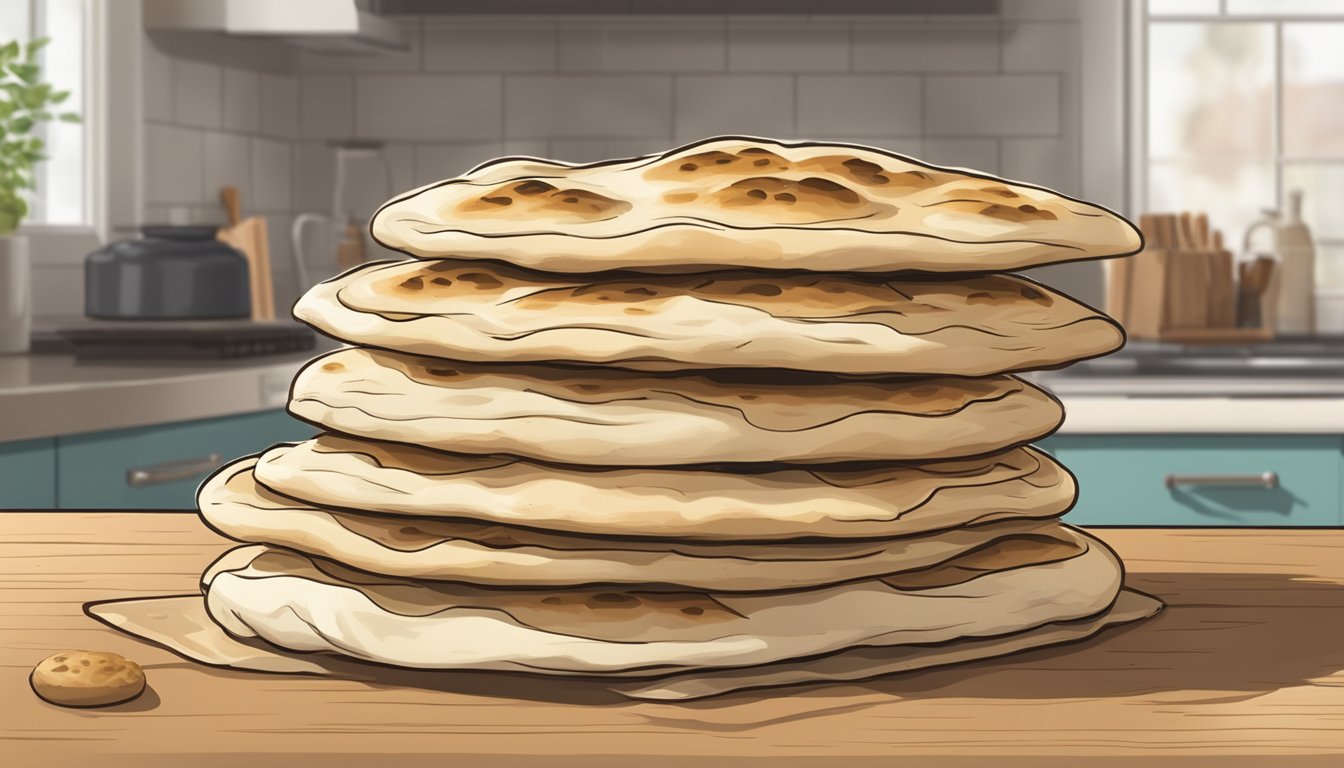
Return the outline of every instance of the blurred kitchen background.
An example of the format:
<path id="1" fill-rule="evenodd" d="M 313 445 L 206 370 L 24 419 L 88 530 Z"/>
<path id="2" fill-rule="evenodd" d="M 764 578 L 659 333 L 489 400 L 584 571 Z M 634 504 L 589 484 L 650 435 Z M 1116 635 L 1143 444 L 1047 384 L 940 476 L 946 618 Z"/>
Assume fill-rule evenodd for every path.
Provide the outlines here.
<path id="1" fill-rule="evenodd" d="M 1126 495 L 1097 490 L 1075 514 L 1082 523 L 1339 525 L 1344 467 L 1344 0 L 772 0 L 605 0 L 460 2 L 456 0 L 0 0 L 0 41 L 48 36 L 42 72 L 86 119 L 44 126 L 51 160 L 39 167 L 29 220 L 31 349 L 0 358 L 0 507 L 190 506 L 190 488 L 218 460 L 309 431 L 279 411 L 301 354 L 277 354 L 307 341 L 264 322 L 265 334 L 227 322 L 204 331 L 143 319 L 165 308 L 124 283 L 158 258 L 216 258 L 215 228 L 263 271 L 263 287 L 228 282 L 182 312 L 251 292 L 254 318 L 283 320 L 305 287 L 361 260 L 389 256 L 363 234 L 374 207 L 395 193 L 452 176 L 503 153 L 581 161 L 651 152 L 720 132 L 857 142 L 1034 183 L 1111 207 L 1143 223 L 1151 247 L 1119 270 L 1095 262 L 1039 269 L 1033 275 L 1123 319 L 1132 332 L 1127 353 L 1041 378 L 1067 402 L 1071 421 L 1051 443 L 1081 475 L 1093 468 Z M 226 186 L 236 191 L 235 227 L 220 197 Z M 145 225 L 171 225 L 150 240 L 138 240 Z"/>

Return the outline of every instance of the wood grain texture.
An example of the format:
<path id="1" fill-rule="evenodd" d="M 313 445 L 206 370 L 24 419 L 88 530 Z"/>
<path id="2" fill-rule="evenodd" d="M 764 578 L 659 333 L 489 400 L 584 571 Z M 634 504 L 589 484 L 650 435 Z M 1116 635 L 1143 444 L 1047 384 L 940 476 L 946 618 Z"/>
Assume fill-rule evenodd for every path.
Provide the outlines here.
<path id="1" fill-rule="evenodd" d="M 736 765 L 925 765 L 1043 766 L 1180 765 L 1338 765 L 1344 743 L 1344 530 L 1110 530 L 1100 532 L 1128 562 L 1130 585 L 1164 598 L 1170 607 L 1158 618 L 1072 646 L 868 682 L 749 693 L 684 704 L 632 703 L 579 682 L 471 672 L 431 690 L 207 669 L 113 632 L 81 614 L 80 605 L 89 600 L 194 590 L 203 566 L 229 544 L 204 528 L 193 515 L 178 513 L 0 513 L 0 743 L 6 765 L 203 766 L 472 765 L 679 765 L 692 756 Z M 37 660 L 66 648 L 115 651 L 143 663 L 151 688 L 140 700 L 101 711 L 63 710 L 36 699 L 25 678 Z"/>

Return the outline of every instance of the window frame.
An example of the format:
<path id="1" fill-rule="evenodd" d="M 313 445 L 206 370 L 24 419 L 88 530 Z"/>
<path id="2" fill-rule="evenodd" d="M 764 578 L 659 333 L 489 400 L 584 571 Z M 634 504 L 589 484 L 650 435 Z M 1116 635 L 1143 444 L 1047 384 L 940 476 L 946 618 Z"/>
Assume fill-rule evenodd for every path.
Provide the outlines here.
<path id="1" fill-rule="evenodd" d="M 1130 165 L 1130 210 L 1137 212 L 1147 211 L 1149 171 L 1153 159 L 1148 151 L 1148 125 L 1149 105 L 1147 87 L 1150 75 L 1148 41 L 1150 23 L 1251 23 L 1272 25 L 1274 42 L 1272 139 L 1267 153 L 1272 162 L 1274 185 L 1272 207 L 1282 211 L 1286 203 L 1285 167 L 1297 164 L 1321 164 L 1344 165 L 1344 156 L 1290 155 L 1284 153 L 1284 91 L 1285 56 L 1284 43 L 1285 25 L 1304 23 L 1344 23 L 1344 14 L 1262 13 L 1228 13 L 1228 0 L 1219 0 L 1217 13 L 1149 14 L 1147 0 L 1133 0 L 1130 4 L 1130 25 L 1133 30 L 1130 48 L 1130 152 L 1135 161 Z M 1344 238 L 1313 236 L 1317 245 L 1344 246 Z M 1344 285 L 1317 285 L 1318 292 L 1344 292 Z M 1235 251 L 1240 247 L 1233 239 L 1228 245 Z"/>
<path id="2" fill-rule="evenodd" d="M 79 106 L 84 126 L 85 172 L 85 221 L 78 224 L 50 224 L 25 221 L 15 233 L 29 238 L 34 256 L 34 268 L 82 266 L 84 255 L 108 241 L 113 234 L 133 226 L 138 219 L 140 192 L 139 169 L 140 131 L 136 123 L 140 107 L 139 44 L 140 16 L 138 3 L 125 3 L 114 9 L 112 0 L 85 0 L 84 46 L 87 53 L 84 63 L 85 104 Z M 28 0 L 35 19 L 42 0 Z M 132 73 L 131 77 L 110 77 L 113 72 Z M 123 191 L 120 195 L 111 194 L 113 189 Z"/>

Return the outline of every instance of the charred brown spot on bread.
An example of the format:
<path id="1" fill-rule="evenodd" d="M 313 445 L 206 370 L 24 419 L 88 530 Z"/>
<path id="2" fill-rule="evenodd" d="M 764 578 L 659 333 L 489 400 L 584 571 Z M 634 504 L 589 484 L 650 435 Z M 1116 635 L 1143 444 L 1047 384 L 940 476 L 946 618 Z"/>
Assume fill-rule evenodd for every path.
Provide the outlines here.
<path id="1" fill-rule="evenodd" d="M 754 206 L 776 204 L 791 206 L 801 204 L 810 210 L 801 212 L 821 215 L 838 206 L 851 208 L 864 204 L 863 198 L 853 190 L 838 183 L 819 177 L 808 177 L 798 180 L 765 176 L 754 176 L 739 180 L 714 192 L 714 198 L 720 204 L 726 206 Z"/>
<path id="2" fill-rule="evenodd" d="M 608 593 L 597 593 L 592 595 L 585 601 L 590 608 L 632 608 L 640 606 L 640 599 L 623 593 Z"/>
<path id="3" fill-rule="evenodd" d="M 601 390 L 601 386 L 596 384 L 586 383 L 574 383 L 570 385 L 572 389 L 585 392 L 597 392 Z"/>
<path id="4" fill-rule="evenodd" d="M 927 188 L 935 185 L 939 182 L 935 179 L 933 175 L 927 172 L 918 170 L 912 170 L 889 175 L 889 180 L 897 186 L 913 188 Z"/>
<path id="5" fill-rule="evenodd" d="M 478 290 L 502 287 L 503 283 L 495 277 L 485 273 L 477 272 L 466 272 L 458 275 L 458 280 L 464 282 L 473 284 Z"/>
<path id="6" fill-rule="evenodd" d="M 968 304 L 987 303 L 993 302 L 994 298 L 991 293 L 983 291 L 976 291 L 967 295 L 966 300 Z"/>
<path id="7" fill-rule="evenodd" d="M 657 291 L 646 287 L 636 287 L 623 290 L 623 294 L 627 296 L 642 297 L 648 298 L 655 297 L 659 295 Z"/>
<path id="8" fill-rule="evenodd" d="M 860 196 L 852 190 L 834 181 L 818 177 L 807 177 L 798 182 L 799 185 L 818 191 L 845 203 L 855 204 L 861 200 Z"/>
<path id="9" fill-rule="evenodd" d="M 460 372 L 454 369 L 437 367 L 435 368 L 426 368 L 427 373 L 433 376 L 443 378 L 454 377 L 460 375 Z"/>
<path id="10" fill-rule="evenodd" d="M 556 187 L 546 182 L 538 180 L 528 180 L 514 185 L 512 189 L 519 194 L 528 196 L 537 195 L 542 193 L 556 190 Z"/>
<path id="11" fill-rule="evenodd" d="M 756 295 L 770 297 L 782 295 L 783 291 L 778 285 L 760 283 L 741 287 L 737 292 L 740 295 Z"/>
<path id="12" fill-rule="evenodd" d="M 321 366 L 321 370 L 327 372 L 338 372 L 344 370 L 344 365 L 338 362 L 328 362 Z"/>
<path id="13" fill-rule="evenodd" d="M 1020 291 L 1020 295 L 1024 298 L 1047 307 L 1054 303 L 1048 295 L 1034 287 L 1030 286 L 1024 286 Z"/>
<path id="14" fill-rule="evenodd" d="M 418 276 L 414 276 L 402 281 L 399 285 L 400 288 L 412 291 L 417 291 L 422 290 L 424 286 L 424 282 L 422 278 Z"/>
<path id="15" fill-rule="evenodd" d="M 441 276 L 437 276 L 439 277 L 434 277 L 431 281 L 432 284 L 443 286 L 450 286 L 454 283 L 451 279 Z"/>
<path id="16" fill-rule="evenodd" d="M 755 170 L 773 166 L 778 170 L 787 170 L 790 164 L 786 159 L 766 149 L 759 147 L 745 147 L 736 151 L 712 150 L 697 153 L 650 167 L 643 176 L 649 179 L 680 180 L 704 174 L 722 174 L 739 172 L 748 168 Z"/>
<path id="17" fill-rule="evenodd" d="M 594 191 L 575 187 L 560 189 L 549 183 L 535 178 L 498 186 L 485 192 L 479 197 L 466 200 L 457 206 L 457 214 L 497 213 L 507 209 L 509 216 L 525 217 L 530 215 L 551 214 L 570 219 L 602 219 L 625 212 L 631 207 L 629 203 L 611 198 Z"/>
<path id="18" fill-rule="evenodd" d="M 686 606 L 681 609 L 681 613 L 692 616 L 702 616 L 705 612 L 703 608 L 698 606 Z"/>
<path id="19" fill-rule="evenodd" d="M 1018 223 L 1035 220 L 1053 220 L 1057 218 L 1053 213 L 1028 204 L 1017 206 L 1011 206 L 996 204 L 991 204 L 978 211 L 983 215 L 993 218 Z"/>
<path id="20" fill-rule="evenodd" d="M 889 184 L 891 180 L 885 173 L 885 168 L 875 163 L 858 158 L 851 158 L 840 163 L 849 171 L 849 175 L 861 183 L 877 185 Z"/>

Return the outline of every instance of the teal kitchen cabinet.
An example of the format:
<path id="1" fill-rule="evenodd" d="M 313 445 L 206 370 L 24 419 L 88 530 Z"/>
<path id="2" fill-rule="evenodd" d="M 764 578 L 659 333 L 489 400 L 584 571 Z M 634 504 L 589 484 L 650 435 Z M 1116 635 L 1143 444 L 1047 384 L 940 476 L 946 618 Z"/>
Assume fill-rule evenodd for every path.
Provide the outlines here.
<path id="1" fill-rule="evenodd" d="M 56 505 L 63 509 L 192 509 L 197 485 L 220 465 L 242 455 L 258 452 L 277 442 L 299 440 L 312 436 L 316 429 L 277 410 L 195 421 L 181 422 L 61 437 L 56 439 Z"/>
<path id="2" fill-rule="evenodd" d="M 35 509 L 50 509 L 56 507 L 56 444 L 53 438 L 0 443 L 0 510 Z"/>
<path id="3" fill-rule="evenodd" d="M 1078 525 L 1184 526 L 1339 526 L 1344 520 L 1344 437 L 1305 435 L 1056 435 L 1041 444 L 1077 476 L 1080 488 L 1078 502 L 1065 520 Z"/>

